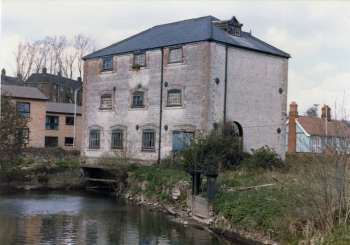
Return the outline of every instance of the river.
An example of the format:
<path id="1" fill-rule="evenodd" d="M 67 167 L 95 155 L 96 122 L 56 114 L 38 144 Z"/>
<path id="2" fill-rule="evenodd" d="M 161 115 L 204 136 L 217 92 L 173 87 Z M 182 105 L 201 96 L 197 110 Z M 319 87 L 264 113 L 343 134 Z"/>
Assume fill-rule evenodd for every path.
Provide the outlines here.
<path id="1" fill-rule="evenodd" d="M 133 205 L 127 204 L 121 201 L 117 201 L 112 198 L 81 193 L 72 193 L 68 194 L 58 193 L 30 193 L 0 195 L 0 245 L 47 245 L 51 244 L 60 245 L 96 245 L 211 245 L 224 244 L 214 236 L 206 231 L 176 223 L 168 216 L 164 214 Z"/>

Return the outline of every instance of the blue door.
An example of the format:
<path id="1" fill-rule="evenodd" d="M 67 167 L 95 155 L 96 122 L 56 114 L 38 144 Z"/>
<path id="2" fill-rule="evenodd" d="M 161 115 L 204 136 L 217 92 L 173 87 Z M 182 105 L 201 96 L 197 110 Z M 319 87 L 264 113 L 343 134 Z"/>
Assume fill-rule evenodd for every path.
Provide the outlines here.
<path id="1" fill-rule="evenodd" d="M 173 134 L 172 145 L 172 149 L 175 153 L 176 152 L 180 151 L 188 147 L 191 143 L 194 137 L 194 133 L 192 132 L 178 131 L 174 131 Z"/>

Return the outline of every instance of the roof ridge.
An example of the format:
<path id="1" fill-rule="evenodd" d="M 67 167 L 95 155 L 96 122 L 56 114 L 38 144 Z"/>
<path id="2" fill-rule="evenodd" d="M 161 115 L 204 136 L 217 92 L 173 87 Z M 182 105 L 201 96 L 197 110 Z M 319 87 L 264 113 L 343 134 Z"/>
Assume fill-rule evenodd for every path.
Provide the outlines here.
<path id="1" fill-rule="evenodd" d="M 197 18 L 184 19 L 179 21 L 171 22 L 163 24 L 161 24 L 151 27 L 153 28 L 157 27 L 161 27 L 174 24 L 178 24 L 178 23 L 190 21 L 202 19 L 209 18 L 213 19 L 213 18 L 217 19 L 216 17 L 211 15 L 206 15 L 208 16 L 196 17 Z"/>

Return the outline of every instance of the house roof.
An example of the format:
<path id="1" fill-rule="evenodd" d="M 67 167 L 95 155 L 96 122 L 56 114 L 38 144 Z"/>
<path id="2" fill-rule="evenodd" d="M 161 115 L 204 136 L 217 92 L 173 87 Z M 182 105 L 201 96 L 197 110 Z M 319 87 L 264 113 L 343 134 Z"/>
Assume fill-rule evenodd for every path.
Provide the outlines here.
<path id="1" fill-rule="evenodd" d="M 34 87 L 30 87 L 11 85 L 2 85 L 1 88 L 1 94 L 4 95 L 13 97 L 18 98 L 30 99 L 43 100 L 48 100 L 48 98 L 38 89 Z"/>
<path id="2" fill-rule="evenodd" d="M 241 36 L 234 36 L 216 26 L 212 21 L 220 21 L 216 17 L 210 16 L 203 16 L 205 17 L 196 18 L 155 26 L 107 47 L 96 51 L 84 57 L 84 59 L 89 59 L 111 55 L 132 52 L 140 50 L 145 50 L 163 47 L 181 44 L 190 43 L 201 41 L 214 41 L 227 44 L 233 46 L 265 53 L 282 57 L 290 58 L 289 54 L 266 43 L 247 32 L 241 32 Z"/>
<path id="3" fill-rule="evenodd" d="M 46 73 L 33 73 L 25 82 L 25 84 L 32 83 L 36 84 L 39 83 L 53 83 L 62 85 L 65 87 L 74 88 L 72 89 L 77 89 L 81 87 L 81 82 L 76 80 L 70 79 L 62 76 Z"/>
<path id="4" fill-rule="evenodd" d="M 47 112 L 57 113 L 66 114 L 74 114 L 75 106 L 74 104 L 68 103 L 60 103 L 48 102 L 47 105 Z M 79 106 L 77 106 L 77 114 L 81 114 L 81 107 Z"/>
<path id="5" fill-rule="evenodd" d="M 1 84 L 4 85 L 12 85 L 23 86 L 24 84 L 23 80 L 18 79 L 20 78 L 10 76 L 2 75 L 1 78 Z"/>
<path id="6" fill-rule="evenodd" d="M 350 128 L 342 121 L 335 120 L 327 121 L 324 119 L 318 117 L 302 116 L 298 116 L 297 120 L 307 133 L 311 135 L 318 136 L 326 136 L 326 127 L 327 129 L 327 136 L 346 137 L 350 137 Z"/>

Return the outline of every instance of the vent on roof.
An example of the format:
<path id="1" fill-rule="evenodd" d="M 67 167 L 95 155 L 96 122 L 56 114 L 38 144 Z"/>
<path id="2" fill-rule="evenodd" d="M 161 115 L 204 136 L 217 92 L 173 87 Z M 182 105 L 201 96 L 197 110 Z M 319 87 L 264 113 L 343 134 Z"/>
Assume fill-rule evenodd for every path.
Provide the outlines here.
<path id="1" fill-rule="evenodd" d="M 219 21 L 215 21 L 213 22 L 216 26 L 232 35 L 237 36 L 241 36 L 241 33 L 243 24 L 239 23 L 239 22 L 234 15 L 230 20 Z"/>

